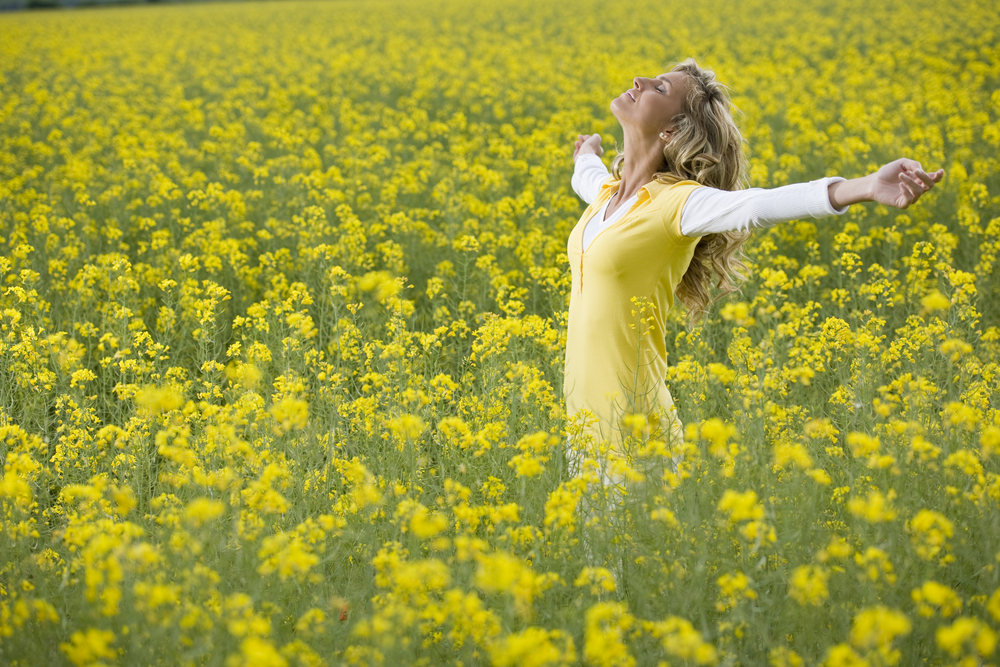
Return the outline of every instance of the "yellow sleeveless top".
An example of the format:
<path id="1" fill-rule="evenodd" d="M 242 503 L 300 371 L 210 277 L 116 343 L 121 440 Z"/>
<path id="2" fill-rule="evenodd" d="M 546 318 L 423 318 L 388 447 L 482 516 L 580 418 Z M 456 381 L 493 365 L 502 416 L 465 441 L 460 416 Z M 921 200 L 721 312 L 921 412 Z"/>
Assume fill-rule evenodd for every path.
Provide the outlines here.
<path id="1" fill-rule="evenodd" d="M 643 186 L 633 207 L 616 222 L 598 233 L 584 252 L 581 245 L 585 226 L 617 190 L 620 182 L 609 177 L 570 234 L 567 249 L 572 275 L 572 289 L 569 308 L 563 392 L 569 418 L 586 408 L 599 420 L 586 429 L 599 440 L 617 441 L 623 427 L 619 420 L 623 413 L 641 413 L 660 430 L 660 438 L 683 436 L 666 382 L 665 315 L 674 302 L 674 292 L 687 269 L 700 237 L 686 237 L 680 233 L 680 216 L 689 193 L 702 185 L 690 180 L 667 185 L 654 181 Z"/>

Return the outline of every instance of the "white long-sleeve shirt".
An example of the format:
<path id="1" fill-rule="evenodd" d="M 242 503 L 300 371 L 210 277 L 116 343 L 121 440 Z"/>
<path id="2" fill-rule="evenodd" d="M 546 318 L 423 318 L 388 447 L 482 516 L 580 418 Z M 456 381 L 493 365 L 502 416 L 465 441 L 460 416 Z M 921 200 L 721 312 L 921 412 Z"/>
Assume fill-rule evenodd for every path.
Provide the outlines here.
<path id="1" fill-rule="evenodd" d="M 697 188 L 688 197 L 681 214 L 681 232 L 686 236 L 693 237 L 727 231 L 742 231 L 754 228 L 769 228 L 780 222 L 798 219 L 808 216 L 815 218 L 846 213 L 848 206 L 835 210 L 829 199 L 828 187 L 832 182 L 847 180 L 841 177 L 825 177 L 806 183 L 792 184 L 771 189 L 756 188 L 734 191 L 729 191 L 708 187 Z M 591 203 L 610 174 L 597 154 L 588 153 L 577 158 L 571 183 L 574 190 L 587 204 Z M 595 214 L 584 229 L 583 249 L 604 229 L 619 219 L 637 202 L 637 193 L 622 204 L 609 219 L 604 220 L 607 204 Z"/>

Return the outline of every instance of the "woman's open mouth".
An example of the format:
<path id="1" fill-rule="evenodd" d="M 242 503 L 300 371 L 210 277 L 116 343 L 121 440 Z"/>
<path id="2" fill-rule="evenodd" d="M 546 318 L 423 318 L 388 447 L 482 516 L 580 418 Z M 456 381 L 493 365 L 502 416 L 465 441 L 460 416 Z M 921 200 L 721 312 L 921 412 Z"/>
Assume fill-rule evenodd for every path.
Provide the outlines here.
<path id="1" fill-rule="evenodd" d="M 625 94 L 629 96 L 632 101 L 635 101 L 634 97 L 631 92 L 632 91 L 626 91 L 626 93 Z"/>

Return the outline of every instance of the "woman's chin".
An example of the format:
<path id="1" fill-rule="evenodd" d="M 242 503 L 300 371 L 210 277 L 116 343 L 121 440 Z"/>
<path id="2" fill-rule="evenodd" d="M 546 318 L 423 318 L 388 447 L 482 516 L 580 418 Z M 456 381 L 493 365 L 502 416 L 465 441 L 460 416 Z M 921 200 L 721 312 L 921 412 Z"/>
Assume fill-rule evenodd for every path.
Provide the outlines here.
<path id="1" fill-rule="evenodd" d="M 632 111 L 630 105 L 632 104 L 630 100 L 619 98 L 615 98 L 610 103 L 609 108 L 617 120 L 622 123 L 624 119 L 627 119 Z"/>

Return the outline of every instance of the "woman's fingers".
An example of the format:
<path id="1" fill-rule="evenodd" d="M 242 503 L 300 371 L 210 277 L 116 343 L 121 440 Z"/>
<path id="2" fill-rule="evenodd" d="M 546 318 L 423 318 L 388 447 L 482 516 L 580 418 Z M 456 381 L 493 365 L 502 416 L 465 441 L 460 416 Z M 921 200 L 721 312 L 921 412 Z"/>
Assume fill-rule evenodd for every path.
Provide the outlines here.
<path id="1" fill-rule="evenodd" d="M 920 167 L 918 162 L 913 161 L 909 161 L 903 164 L 903 170 L 912 174 L 918 177 L 925 182 L 929 184 L 939 182 L 944 175 L 944 169 L 939 169 L 931 174 L 925 171 Z"/>
<path id="2" fill-rule="evenodd" d="M 576 139 L 574 143 L 574 149 L 573 153 L 572 158 L 575 162 L 579 154 L 581 149 L 588 140 L 593 135 L 578 134 Z"/>
<path id="3" fill-rule="evenodd" d="M 933 186 L 934 182 L 930 175 L 925 172 L 921 170 L 916 172 L 915 173 L 915 177 L 919 180 L 921 185 L 924 190 L 928 190 Z"/>
<path id="4" fill-rule="evenodd" d="M 940 181 L 944 174 L 943 169 L 940 169 L 932 174 L 931 175 L 921 170 L 915 173 L 927 187 L 926 189 L 930 189 L 935 183 Z"/>
<path id="5" fill-rule="evenodd" d="M 593 153 L 599 156 L 603 154 L 603 150 L 600 145 L 601 139 L 600 135 L 596 134 L 578 134 L 574 145 L 575 145 L 573 156 L 574 162 L 582 150 L 583 153 Z"/>
<path id="6" fill-rule="evenodd" d="M 925 188 L 924 183 L 909 173 L 904 171 L 900 173 L 900 179 L 904 182 L 915 192 L 922 192 Z"/>
<path id="7" fill-rule="evenodd" d="M 876 181 L 880 183 L 882 194 L 876 197 L 876 201 L 887 204 L 891 203 L 898 208 L 906 208 L 919 199 L 923 193 L 933 188 L 936 183 L 942 180 L 944 173 L 944 169 L 939 169 L 931 173 L 925 172 L 918 161 L 907 158 L 900 158 L 883 166 L 877 171 Z"/>
<path id="8" fill-rule="evenodd" d="M 905 172 L 900 173 L 900 179 L 903 183 L 904 188 L 909 192 L 912 198 L 909 203 L 912 203 L 918 199 L 925 189 L 923 183 L 917 180 L 917 179 Z"/>

